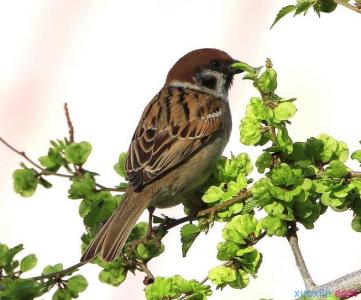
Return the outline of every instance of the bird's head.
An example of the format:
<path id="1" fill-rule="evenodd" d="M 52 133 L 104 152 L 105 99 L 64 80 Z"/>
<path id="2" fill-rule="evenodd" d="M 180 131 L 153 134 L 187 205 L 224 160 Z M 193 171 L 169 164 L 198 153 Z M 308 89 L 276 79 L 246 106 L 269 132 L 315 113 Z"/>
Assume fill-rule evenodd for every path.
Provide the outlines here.
<path id="1" fill-rule="evenodd" d="M 232 83 L 234 75 L 242 71 L 231 66 L 235 63 L 238 62 L 225 52 L 217 49 L 207 48 L 191 51 L 182 57 L 173 65 L 168 74 L 165 85 L 181 86 L 198 89 L 223 98 L 227 98 L 228 91 Z"/>

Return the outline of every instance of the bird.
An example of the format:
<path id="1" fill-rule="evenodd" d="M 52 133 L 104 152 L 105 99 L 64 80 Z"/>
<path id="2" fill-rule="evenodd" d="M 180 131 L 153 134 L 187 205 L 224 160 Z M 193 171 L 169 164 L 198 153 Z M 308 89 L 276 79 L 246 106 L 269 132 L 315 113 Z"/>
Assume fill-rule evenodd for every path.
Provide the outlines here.
<path id="1" fill-rule="evenodd" d="M 125 163 L 126 178 L 129 182 L 129 186 L 119 205 L 109 219 L 104 224 L 81 257 L 81 262 L 88 262 L 98 257 L 107 262 L 111 262 L 119 256 L 133 227 L 143 212 L 148 209 L 151 215 L 155 208 L 163 208 L 175 206 L 183 201 L 204 182 L 209 178 L 229 139 L 232 126 L 231 114 L 228 99 L 228 92 L 231 87 L 234 75 L 243 72 L 233 64 L 238 62 L 225 52 L 214 48 L 204 48 L 191 51 L 179 59 L 170 69 L 163 86 L 155 97 L 151 100 L 142 113 L 139 123 L 136 128 L 129 147 Z"/>

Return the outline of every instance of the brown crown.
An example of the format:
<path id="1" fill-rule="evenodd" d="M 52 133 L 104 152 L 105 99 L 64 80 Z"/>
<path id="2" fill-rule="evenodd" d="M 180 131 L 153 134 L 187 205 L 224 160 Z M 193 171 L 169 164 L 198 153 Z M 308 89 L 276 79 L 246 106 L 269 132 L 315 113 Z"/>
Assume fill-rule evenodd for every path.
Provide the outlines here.
<path id="1" fill-rule="evenodd" d="M 194 83 L 193 77 L 198 71 L 204 67 L 209 66 L 209 63 L 213 60 L 217 60 L 223 62 L 234 62 L 233 58 L 225 52 L 217 49 L 209 48 L 204 48 L 189 52 L 178 60 L 169 71 L 165 84 L 166 85 L 173 81 L 177 81 Z"/>

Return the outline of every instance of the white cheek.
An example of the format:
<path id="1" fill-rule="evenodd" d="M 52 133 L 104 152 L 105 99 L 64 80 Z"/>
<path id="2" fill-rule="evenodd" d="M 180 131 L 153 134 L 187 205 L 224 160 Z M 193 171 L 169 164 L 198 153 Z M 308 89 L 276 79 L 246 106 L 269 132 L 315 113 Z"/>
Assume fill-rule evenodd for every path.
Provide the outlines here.
<path id="1" fill-rule="evenodd" d="M 209 94 L 228 102 L 228 90 L 226 87 L 226 79 L 224 74 L 222 73 L 211 70 L 207 70 L 202 73 L 202 75 L 208 76 L 210 75 L 216 78 L 216 85 L 215 89 L 210 89 L 200 85 L 187 82 L 174 81 L 169 84 L 171 86 L 179 87 L 188 88 L 199 91 L 208 93 Z M 193 77 L 194 82 L 197 82 L 197 78 Z"/>

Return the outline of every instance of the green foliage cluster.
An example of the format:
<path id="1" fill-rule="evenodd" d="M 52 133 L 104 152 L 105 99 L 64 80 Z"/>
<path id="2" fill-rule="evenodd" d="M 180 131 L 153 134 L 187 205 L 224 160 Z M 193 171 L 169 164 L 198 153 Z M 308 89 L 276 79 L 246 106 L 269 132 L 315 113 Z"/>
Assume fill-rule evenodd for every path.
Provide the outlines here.
<path id="1" fill-rule="evenodd" d="M 44 267 L 42 274 L 44 277 L 42 280 L 34 278 L 26 279 L 23 278 L 23 274 L 35 268 L 37 264 L 37 259 L 34 254 L 30 254 L 24 257 L 19 261 L 15 256 L 24 249 L 21 244 L 11 248 L 4 244 L 0 244 L 0 299 L 7 300 L 27 300 L 36 298 L 46 293 L 55 286 L 59 286 L 52 298 L 54 300 L 68 300 L 79 297 L 77 296 L 86 289 L 88 284 L 86 279 L 81 275 L 75 275 L 65 280 L 59 278 L 47 277 L 48 274 L 60 272 L 64 269 L 61 263 L 53 266 L 47 265 L 49 266 Z M 70 271 L 67 275 L 71 275 Z"/>
<path id="2" fill-rule="evenodd" d="M 149 300 L 169 299 L 178 299 L 182 296 L 187 296 L 187 300 L 205 300 L 208 296 L 213 295 L 209 285 L 204 285 L 195 280 L 187 280 L 178 275 L 176 275 L 172 277 L 157 277 L 154 282 L 145 289 L 146 298 Z"/>
<path id="3" fill-rule="evenodd" d="M 265 236 L 286 236 L 293 224 L 300 224 L 311 230 L 320 216 L 328 209 L 338 211 L 352 210 L 355 214 L 351 224 L 354 230 L 361 231 L 361 178 L 354 175 L 345 164 L 349 157 L 349 150 L 345 143 L 325 134 L 310 138 L 303 142 L 294 142 L 287 131 L 290 121 L 296 112 L 295 99 L 284 98 L 275 93 L 278 85 L 277 75 L 270 60 L 266 60 L 266 68 L 255 68 L 241 62 L 234 65 L 245 72 L 244 79 L 252 82 L 260 96 L 251 97 L 240 125 L 240 140 L 244 145 L 262 147 L 262 152 L 253 164 L 246 153 L 220 158 L 213 171 L 211 178 L 200 188 L 201 197 L 209 212 L 198 217 L 195 223 L 182 225 L 181 232 L 182 253 L 184 257 L 202 232 L 207 233 L 215 222 L 224 222 L 223 241 L 218 244 L 217 257 L 222 264 L 214 267 L 208 272 L 208 278 L 219 288 L 229 287 L 239 289 L 246 287 L 251 278 L 255 278 L 262 261 L 262 255 L 254 246 Z M 70 142 L 66 139 L 52 142 L 47 155 L 39 158 L 40 168 L 31 168 L 21 163 L 22 168 L 13 172 L 14 191 L 25 197 L 33 195 L 39 184 L 49 189 L 52 185 L 45 177 L 59 175 L 70 179 L 68 194 L 69 199 L 79 200 L 79 214 L 84 223 L 85 232 L 82 238 L 82 250 L 86 247 L 120 202 L 127 185 L 124 179 L 125 153 L 120 155 L 114 169 L 123 179 L 113 188 L 104 187 L 97 182 L 97 174 L 84 168 L 92 148 L 89 142 Z M 63 280 L 75 270 L 64 272 L 61 277 L 48 276 L 46 280 L 22 279 L 20 275 L 36 266 L 35 255 L 29 255 L 18 262 L 12 261 L 20 246 L 10 249 L 2 244 L 1 252 L 3 258 L 0 262 L 1 280 L 0 293 L 4 299 L 8 299 L 15 289 L 25 295 L 15 299 L 37 297 L 57 286 L 52 299 L 75 299 L 87 286 L 86 279 L 79 274 Z M 100 266 L 99 281 L 118 287 L 125 279 L 129 272 L 144 271 L 149 261 L 162 254 L 164 250 L 162 239 L 167 233 L 170 219 L 155 217 L 154 221 L 159 224 L 152 236 L 147 235 L 148 223 L 142 222 L 135 225 L 121 254 L 114 262 L 107 263 L 98 258 L 93 262 Z M 207 299 L 211 294 L 210 287 L 194 280 L 187 280 L 177 275 L 172 277 L 148 278 L 147 299 L 176 299 L 182 296 L 188 299 Z M 62 264 L 44 268 L 43 274 L 62 272 Z M 254 167 L 262 177 L 254 183 L 251 177 Z M 361 162 L 361 149 L 352 153 L 351 158 Z M 255 215 L 256 208 L 263 213 Z"/>
<path id="4" fill-rule="evenodd" d="M 277 15 L 271 27 L 271 28 L 282 18 L 290 13 L 294 12 L 294 16 L 301 14 L 301 13 L 306 14 L 311 7 L 315 13 L 320 17 L 322 13 L 331 13 L 336 9 L 338 5 L 335 1 L 331 0 L 299 0 L 293 5 L 289 5 L 282 8 Z M 350 2 L 350 0 L 340 0 L 346 3 Z M 356 3 L 361 4 L 361 0 L 355 0 Z"/>

